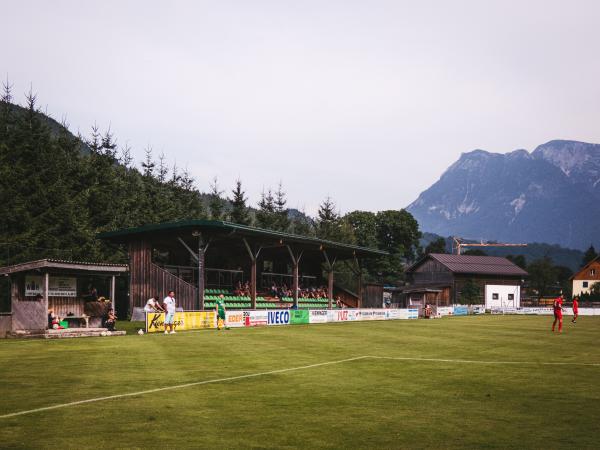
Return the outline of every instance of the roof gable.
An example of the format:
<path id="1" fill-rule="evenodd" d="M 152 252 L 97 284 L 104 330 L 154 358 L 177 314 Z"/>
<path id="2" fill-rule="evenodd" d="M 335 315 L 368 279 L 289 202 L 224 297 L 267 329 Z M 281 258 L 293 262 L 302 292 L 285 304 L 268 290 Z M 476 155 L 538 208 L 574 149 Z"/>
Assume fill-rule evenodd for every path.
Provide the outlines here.
<path id="1" fill-rule="evenodd" d="M 506 258 L 502 257 L 465 255 L 437 254 L 432 253 L 427 255 L 420 260 L 408 269 L 407 272 L 414 272 L 416 268 L 429 259 L 437 261 L 453 273 L 491 275 L 518 276 L 528 276 L 527 272 Z"/>

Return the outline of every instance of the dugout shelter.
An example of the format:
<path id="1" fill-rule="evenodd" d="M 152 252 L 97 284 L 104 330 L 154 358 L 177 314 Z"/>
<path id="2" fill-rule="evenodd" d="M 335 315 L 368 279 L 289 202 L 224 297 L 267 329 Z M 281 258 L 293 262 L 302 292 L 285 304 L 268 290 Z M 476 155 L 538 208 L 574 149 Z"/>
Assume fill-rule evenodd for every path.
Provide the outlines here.
<path id="1" fill-rule="evenodd" d="M 0 317 L 0 336 L 22 331 L 35 332 L 42 332 L 48 329 L 48 312 L 51 308 L 58 316 L 72 322 L 72 326 L 100 327 L 102 318 L 110 307 L 115 308 L 115 300 L 117 292 L 117 280 L 128 272 L 127 265 L 119 264 L 80 262 L 51 259 L 43 259 L 0 267 L 0 276 L 7 277 L 10 283 L 10 309 Z"/>

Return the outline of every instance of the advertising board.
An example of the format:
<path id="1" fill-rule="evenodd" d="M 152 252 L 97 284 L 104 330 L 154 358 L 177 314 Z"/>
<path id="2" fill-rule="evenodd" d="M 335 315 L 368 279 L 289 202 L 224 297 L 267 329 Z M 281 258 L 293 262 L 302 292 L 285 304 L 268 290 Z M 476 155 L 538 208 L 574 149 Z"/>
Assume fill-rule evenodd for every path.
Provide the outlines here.
<path id="1" fill-rule="evenodd" d="M 328 319 L 328 312 L 330 311 L 324 310 L 310 310 L 309 313 L 309 323 L 327 323 Z"/>
<path id="2" fill-rule="evenodd" d="M 230 327 L 245 327 L 245 322 L 244 311 L 226 311 L 226 325 Z"/>
<path id="3" fill-rule="evenodd" d="M 268 310 L 268 325 L 286 325 L 290 324 L 290 310 Z"/>
<path id="4" fill-rule="evenodd" d="M 468 307 L 466 306 L 454 306 L 454 308 L 453 315 L 458 316 L 464 316 L 468 315 Z"/>
<path id="5" fill-rule="evenodd" d="M 268 315 L 267 311 L 243 311 L 244 318 L 244 322 L 245 326 L 249 327 L 256 326 L 263 326 L 268 324 Z"/>
<path id="6" fill-rule="evenodd" d="M 372 311 L 373 315 L 373 320 L 385 320 L 386 318 L 386 310 L 382 309 L 376 309 Z"/>
<path id="7" fill-rule="evenodd" d="M 290 310 L 290 316 L 289 320 L 290 324 L 306 324 L 310 323 L 309 316 L 309 310 Z"/>
<path id="8" fill-rule="evenodd" d="M 437 309 L 437 315 L 440 316 L 444 316 L 453 315 L 453 307 L 441 307 L 439 306 L 435 309 Z"/>
<path id="9" fill-rule="evenodd" d="M 189 330 L 211 328 L 215 328 L 216 326 L 215 319 L 216 317 L 214 312 L 183 311 L 185 312 L 176 312 L 175 315 L 174 324 L 175 330 Z M 164 327 L 165 313 L 148 313 L 146 316 L 146 333 L 160 332 L 164 331 Z"/>

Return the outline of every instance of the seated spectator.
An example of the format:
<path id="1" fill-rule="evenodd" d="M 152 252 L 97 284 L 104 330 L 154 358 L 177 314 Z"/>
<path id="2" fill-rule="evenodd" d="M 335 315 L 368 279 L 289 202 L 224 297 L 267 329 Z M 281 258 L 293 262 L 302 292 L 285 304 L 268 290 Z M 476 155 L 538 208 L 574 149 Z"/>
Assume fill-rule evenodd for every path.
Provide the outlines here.
<path id="1" fill-rule="evenodd" d="M 60 325 L 60 319 L 56 314 L 55 316 L 54 311 L 53 309 L 49 309 L 48 314 L 48 328 L 51 329 L 63 329 L 65 328 Z"/>
<path id="2" fill-rule="evenodd" d="M 115 331 L 116 320 L 116 316 L 113 309 L 111 307 L 108 311 L 107 315 L 105 317 L 104 323 L 104 327 L 108 329 L 108 331 Z"/>

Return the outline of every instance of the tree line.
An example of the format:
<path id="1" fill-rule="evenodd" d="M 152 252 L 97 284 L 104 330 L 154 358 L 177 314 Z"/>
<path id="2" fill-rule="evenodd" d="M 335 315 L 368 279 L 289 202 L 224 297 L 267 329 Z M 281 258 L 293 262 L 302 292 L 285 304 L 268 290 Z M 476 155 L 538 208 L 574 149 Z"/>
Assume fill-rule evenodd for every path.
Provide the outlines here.
<path id="1" fill-rule="evenodd" d="M 418 224 L 411 214 L 403 210 L 382 211 L 377 213 L 357 211 L 342 215 L 330 197 L 322 202 L 314 219 L 301 212 L 289 209 L 283 184 L 264 190 L 256 206 L 251 207 L 240 179 L 227 193 L 220 187 L 217 178 L 213 179 L 208 193 L 199 192 L 193 177 L 188 170 L 167 164 L 165 154 L 156 156 L 149 146 L 139 167 L 135 165 L 129 145 L 119 145 L 112 130 L 101 131 L 95 124 L 88 136 L 73 135 L 65 122 L 60 124 L 40 112 L 36 96 L 30 92 L 23 107 L 14 104 L 10 85 L 4 82 L 0 105 L 0 177 L 2 184 L 0 195 L 0 265 L 48 257 L 77 260 L 119 262 L 127 261 L 125 252 L 95 238 L 96 233 L 151 223 L 191 219 L 227 220 L 236 223 L 385 250 L 390 256 L 364 266 L 367 279 L 395 282 L 401 277 L 403 263 L 411 261 L 420 253 Z"/>

